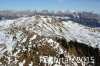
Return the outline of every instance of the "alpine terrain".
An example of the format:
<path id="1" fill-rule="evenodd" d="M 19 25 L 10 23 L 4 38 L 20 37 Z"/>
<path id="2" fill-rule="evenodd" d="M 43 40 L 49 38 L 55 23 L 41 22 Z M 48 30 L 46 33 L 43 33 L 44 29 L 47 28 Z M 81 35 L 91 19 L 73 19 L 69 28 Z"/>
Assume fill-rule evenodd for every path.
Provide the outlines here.
<path id="1" fill-rule="evenodd" d="M 58 18 L 60 17 L 48 16 L 44 16 L 34 15 L 36 16 L 27 17 L 23 17 L 15 19 L 7 20 L 1 20 L 0 23 L 0 66 L 99 66 L 100 64 L 100 52 L 99 54 L 100 46 L 100 32 L 99 28 L 92 28 L 81 24 L 76 22 L 73 20 L 62 20 Z M 53 59 L 56 58 L 55 60 Z"/>

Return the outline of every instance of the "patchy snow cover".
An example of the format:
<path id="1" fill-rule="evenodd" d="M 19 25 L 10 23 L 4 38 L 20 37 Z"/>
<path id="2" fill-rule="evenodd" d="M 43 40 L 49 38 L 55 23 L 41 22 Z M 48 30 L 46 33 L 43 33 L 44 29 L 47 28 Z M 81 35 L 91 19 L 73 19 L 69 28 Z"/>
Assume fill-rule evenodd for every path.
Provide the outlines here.
<path id="1" fill-rule="evenodd" d="M 29 39 L 32 40 L 36 39 L 37 35 L 33 35 L 32 38 Z"/>
<path id="2" fill-rule="evenodd" d="M 26 36 L 28 35 L 24 36 L 21 34 L 25 32 L 27 33 L 27 31 L 32 32 L 34 32 L 38 34 L 39 35 L 47 37 L 60 36 L 64 37 L 67 41 L 68 42 L 72 40 L 72 41 L 76 41 L 82 43 L 86 43 L 84 44 L 91 45 L 93 47 L 97 47 L 97 45 L 100 49 L 100 32 L 96 31 L 95 29 L 89 28 L 85 26 L 83 26 L 77 23 L 71 21 L 65 22 L 66 21 L 61 22 L 57 22 L 57 23 L 52 22 L 52 20 L 49 16 L 48 18 L 50 22 L 46 22 L 47 20 L 47 19 L 41 16 L 41 19 L 37 21 L 39 22 L 35 22 L 35 18 L 34 16 L 32 17 L 25 17 L 13 20 L 10 20 L 0 21 L 0 46 L 1 44 L 3 45 L 0 49 L 0 57 L 1 59 L 1 55 L 6 51 L 10 52 L 14 49 L 13 48 L 17 43 L 18 42 L 22 43 L 26 41 L 28 36 Z M 62 48 L 60 46 L 59 48 L 59 43 L 58 43 L 55 41 L 51 39 L 46 38 L 46 41 L 51 45 L 49 46 L 53 46 L 53 48 L 57 48 L 59 49 L 58 52 L 59 54 L 63 54 L 64 52 Z M 9 32 L 11 28 L 15 28 L 16 27 L 23 28 L 24 26 L 25 30 L 21 31 L 17 31 L 13 34 L 7 34 L 7 32 Z M 28 44 L 31 44 L 31 41 L 37 38 L 37 35 L 33 35 L 30 39 L 29 41 L 30 43 Z M 25 59 L 24 61 L 19 63 L 19 66 L 23 66 L 24 62 L 25 64 Z M 52 57 L 51 57 L 48 59 L 49 63 L 52 63 Z M 19 50 L 17 51 L 17 52 L 13 54 L 13 56 L 17 56 L 15 55 L 21 51 Z M 32 62 L 28 65 L 31 66 L 32 66 L 33 63 Z M 16 38 L 16 40 L 13 39 L 14 35 Z M 25 48 L 23 47 L 22 46 L 23 50 L 25 50 L 27 49 L 23 49 Z M 74 65 L 78 66 L 77 65 L 76 62 Z M 44 42 L 43 44 L 45 44 Z M 55 66 L 57 66 L 56 64 Z M 60 66 L 59 64 L 58 66 Z"/>
<path id="3" fill-rule="evenodd" d="M 24 66 L 25 60 L 24 61 L 19 63 L 19 66 Z"/>
<path id="4" fill-rule="evenodd" d="M 11 52 L 14 45 L 15 43 L 16 45 L 17 41 L 20 41 L 20 37 L 21 39 L 20 34 L 21 32 L 16 33 L 16 38 L 18 39 L 14 40 L 13 41 L 13 36 L 15 35 L 10 35 L 6 34 L 6 31 L 0 31 L 0 43 L 5 45 L 5 46 L 4 50 L 6 48 L 8 52 Z"/>
<path id="5" fill-rule="evenodd" d="M 99 46 L 100 42 L 100 32 L 97 31 L 93 29 L 79 24 L 72 21 L 64 22 L 63 20 L 63 24 L 59 26 L 57 25 L 55 25 L 52 23 L 53 24 L 45 22 L 44 18 L 41 18 L 44 20 L 45 24 L 42 24 L 43 34 L 47 36 L 48 34 L 49 36 L 56 35 L 60 35 L 66 38 L 67 41 L 72 41 L 70 40 L 75 41 L 77 41 L 81 43 L 86 43 L 84 44 L 91 45 L 93 47 L 97 47 L 97 45 L 100 49 L 100 44 Z M 45 28 L 46 29 L 43 28 L 44 26 Z M 38 31 L 37 32 L 38 34 Z"/>
<path id="6" fill-rule="evenodd" d="M 21 43 L 22 43 L 26 42 L 27 38 L 26 36 L 22 41 Z"/>
<path id="7" fill-rule="evenodd" d="M 30 62 L 29 66 L 33 66 L 33 62 L 31 60 L 31 64 Z"/>
<path id="8" fill-rule="evenodd" d="M 89 30 L 89 28 L 87 28 L 84 26 L 80 25 L 76 23 L 71 22 L 73 21 L 69 21 L 67 22 L 62 22 L 66 25 L 63 27 L 67 27 L 68 31 L 67 30 L 67 35 L 68 35 L 70 36 L 67 38 L 66 36 L 67 40 L 69 37 L 70 39 L 71 40 L 77 40 L 79 42 L 84 43 L 89 45 L 89 43 L 92 47 L 96 47 L 96 45 L 98 45 L 99 43 L 100 44 L 100 36 L 100 32 L 96 31 L 91 30 L 93 29 Z M 99 47 L 100 49 L 100 45 L 99 45 Z"/>
<path id="9" fill-rule="evenodd" d="M 91 47 L 96 47 L 98 45 L 100 49 L 100 45 L 97 44 L 100 44 L 100 32 L 96 31 L 95 32 L 93 31 L 94 29 L 92 31 L 92 28 L 88 28 L 85 26 L 83 26 L 77 23 L 71 21 L 65 22 L 63 21 L 59 26 L 58 23 L 51 23 L 53 22 L 48 23 L 46 22 L 46 18 L 43 18 L 41 15 L 41 18 L 37 24 L 36 26 L 33 26 L 35 19 L 34 15 L 33 17 L 23 17 L 18 19 L 12 20 L 10 20 L 0 21 L 0 31 L 1 29 L 0 34 L 0 42 L 1 44 L 5 44 L 7 48 L 8 51 L 10 51 L 13 49 L 11 48 L 15 43 L 16 45 L 16 41 L 13 41 L 13 35 L 6 35 L 6 30 L 10 30 L 8 29 L 12 27 L 12 26 L 16 26 L 18 27 L 20 26 L 25 27 L 26 25 L 26 29 L 31 31 L 33 31 L 37 33 L 38 33 L 38 35 L 50 36 L 59 35 L 60 35 L 66 38 L 67 41 L 73 40 L 77 40 L 79 42 L 87 44 L 93 46 Z M 18 34 L 18 32 L 16 33 L 17 41 L 20 41 L 21 40 L 20 31 Z M 35 39 L 36 37 L 36 35 L 32 37 L 31 40 Z M 26 38 L 24 38 L 22 42 L 25 42 Z M 49 21 L 51 21 L 50 17 L 48 17 L 49 19 Z M 29 29 L 28 28 L 31 26 L 31 28 Z"/>

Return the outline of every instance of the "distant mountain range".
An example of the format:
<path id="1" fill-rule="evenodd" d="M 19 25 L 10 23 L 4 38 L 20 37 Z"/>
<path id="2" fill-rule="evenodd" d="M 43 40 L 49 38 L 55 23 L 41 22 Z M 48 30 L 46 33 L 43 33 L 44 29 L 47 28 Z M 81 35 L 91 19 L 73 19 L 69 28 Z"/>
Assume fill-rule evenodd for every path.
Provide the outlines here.
<path id="1" fill-rule="evenodd" d="M 96 14 L 94 14 L 91 12 L 78 12 L 73 10 L 69 10 L 65 12 L 59 11 L 55 12 L 53 11 L 49 12 L 48 10 L 43 10 L 39 12 L 35 10 L 33 11 L 0 11 L 0 20 L 5 19 L 14 19 L 22 17 L 31 17 L 35 15 L 48 16 L 53 16 L 57 17 L 57 15 L 60 19 L 64 20 L 68 20 L 68 18 L 67 17 L 71 18 L 69 20 L 71 20 L 75 22 L 79 23 L 83 25 L 85 25 L 89 27 L 100 27 L 100 15 Z M 67 18 L 62 18 L 62 17 L 66 17 Z"/>

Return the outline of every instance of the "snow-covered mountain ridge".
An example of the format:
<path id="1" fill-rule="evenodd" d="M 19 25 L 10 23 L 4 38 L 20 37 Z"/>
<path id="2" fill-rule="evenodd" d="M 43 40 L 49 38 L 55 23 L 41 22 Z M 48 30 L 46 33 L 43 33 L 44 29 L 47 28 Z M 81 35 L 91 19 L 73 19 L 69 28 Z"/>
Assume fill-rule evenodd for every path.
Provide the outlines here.
<path id="1" fill-rule="evenodd" d="M 1 29 L 0 33 L 3 29 L 3 31 L 8 30 L 12 28 L 13 29 L 12 27 L 16 28 L 19 27 L 26 28 L 24 29 L 28 30 L 32 32 L 35 32 L 39 34 L 41 34 L 47 36 L 60 35 L 66 38 L 67 41 L 73 40 L 77 40 L 79 42 L 83 43 L 90 44 L 94 47 L 99 44 L 100 44 L 100 32 L 91 28 L 81 25 L 72 21 L 64 22 L 64 21 L 62 22 L 59 20 L 51 18 L 44 18 L 42 17 L 38 19 L 40 20 L 36 20 L 34 16 L 32 17 L 24 17 L 19 19 L 13 20 L 9 20 L 1 21 L 0 24 L 0 28 L 1 26 L 0 31 Z M 1 37 L 3 36 L 2 34 Z"/>
<path id="2" fill-rule="evenodd" d="M 65 22 L 53 17 L 36 16 L 32 16 L 34 17 L 23 17 L 18 19 L 12 20 L 6 20 L 0 21 L 0 55 L 1 53 L 0 58 L 2 58 L 3 54 L 7 51 L 9 56 L 9 52 L 11 56 L 17 57 L 17 54 L 20 53 L 21 49 L 19 50 L 17 49 L 22 48 L 23 50 L 23 52 L 27 50 L 24 46 L 31 47 L 33 46 L 34 48 L 34 44 L 38 44 L 39 40 L 40 41 L 40 45 L 38 46 L 42 46 L 41 45 L 41 41 L 43 41 L 42 43 L 44 44 L 48 43 L 48 44 L 50 43 L 52 47 L 53 45 L 49 42 L 53 42 L 57 45 L 58 48 L 59 44 L 60 43 L 58 43 L 52 39 L 55 39 L 52 37 L 58 36 L 56 37 L 62 38 L 62 37 L 66 39 L 67 42 L 73 41 L 77 41 L 77 42 L 86 44 L 95 48 L 95 47 L 99 47 L 100 49 L 100 32 L 92 28 L 87 27 L 74 22 L 69 20 L 70 21 Z M 13 50 L 15 50 L 16 48 L 17 52 Z M 31 49 L 27 49 L 30 51 L 31 51 Z M 54 49 L 55 49 L 55 48 L 52 48 Z M 54 46 L 55 47 L 57 46 Z"/>

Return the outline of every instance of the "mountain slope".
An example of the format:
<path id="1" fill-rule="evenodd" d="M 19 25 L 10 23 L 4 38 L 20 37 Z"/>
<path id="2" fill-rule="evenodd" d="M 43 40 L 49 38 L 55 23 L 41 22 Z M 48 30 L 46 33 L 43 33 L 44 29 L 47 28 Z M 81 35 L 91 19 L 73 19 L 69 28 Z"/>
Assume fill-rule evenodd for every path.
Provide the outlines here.
<path id="1" fill-rule="evenodd" d="M 26 65 L 26 66 L 30 65 L 31 66 L 40 65 L 39 62 L 39 57 L 42 55 L 46 56 L 50 55 L 51 57 L 54 56 L 60 55 L 67 52 L 67 51 L 61 44 L 58 40 L 63 38 L 67 41 L 63 43 L 63 44 L 67 44 L 66 42 L 75 41 L 86 44 L 88 46 L 95 47 L 93 48 L 99 47 L 100 49 L 100 32 L 96 30 L 79 24 L 72 21 L 67 21 L 67 22 L 59 20 L 59 19 L 52 17 L 36 16 L 32 16 L 34 17 L 23 17 L 18 19 L 12 20 L 6 20 L 0 21 L 0 64 L 2 65 L 6 65 L 8 64 L 10 66 L 14 64 L 17 66 Z M 75 54 L 76 51 L 74 52 L 70 50 L 74 50 L 76 48 L 72 48 L 74 49 L 69 50 L 70 54 Z M 75 61 L 74 66 L 78 66 L 78 65 Z M 82 62 L 80 66 L 82 66 L 85 64 L 82 65 L 83 62 Z M 78 56 L 78 54 L 74 55 L 77 56 Z M 69 64 L 71 64 L 70 62 Z"/>

